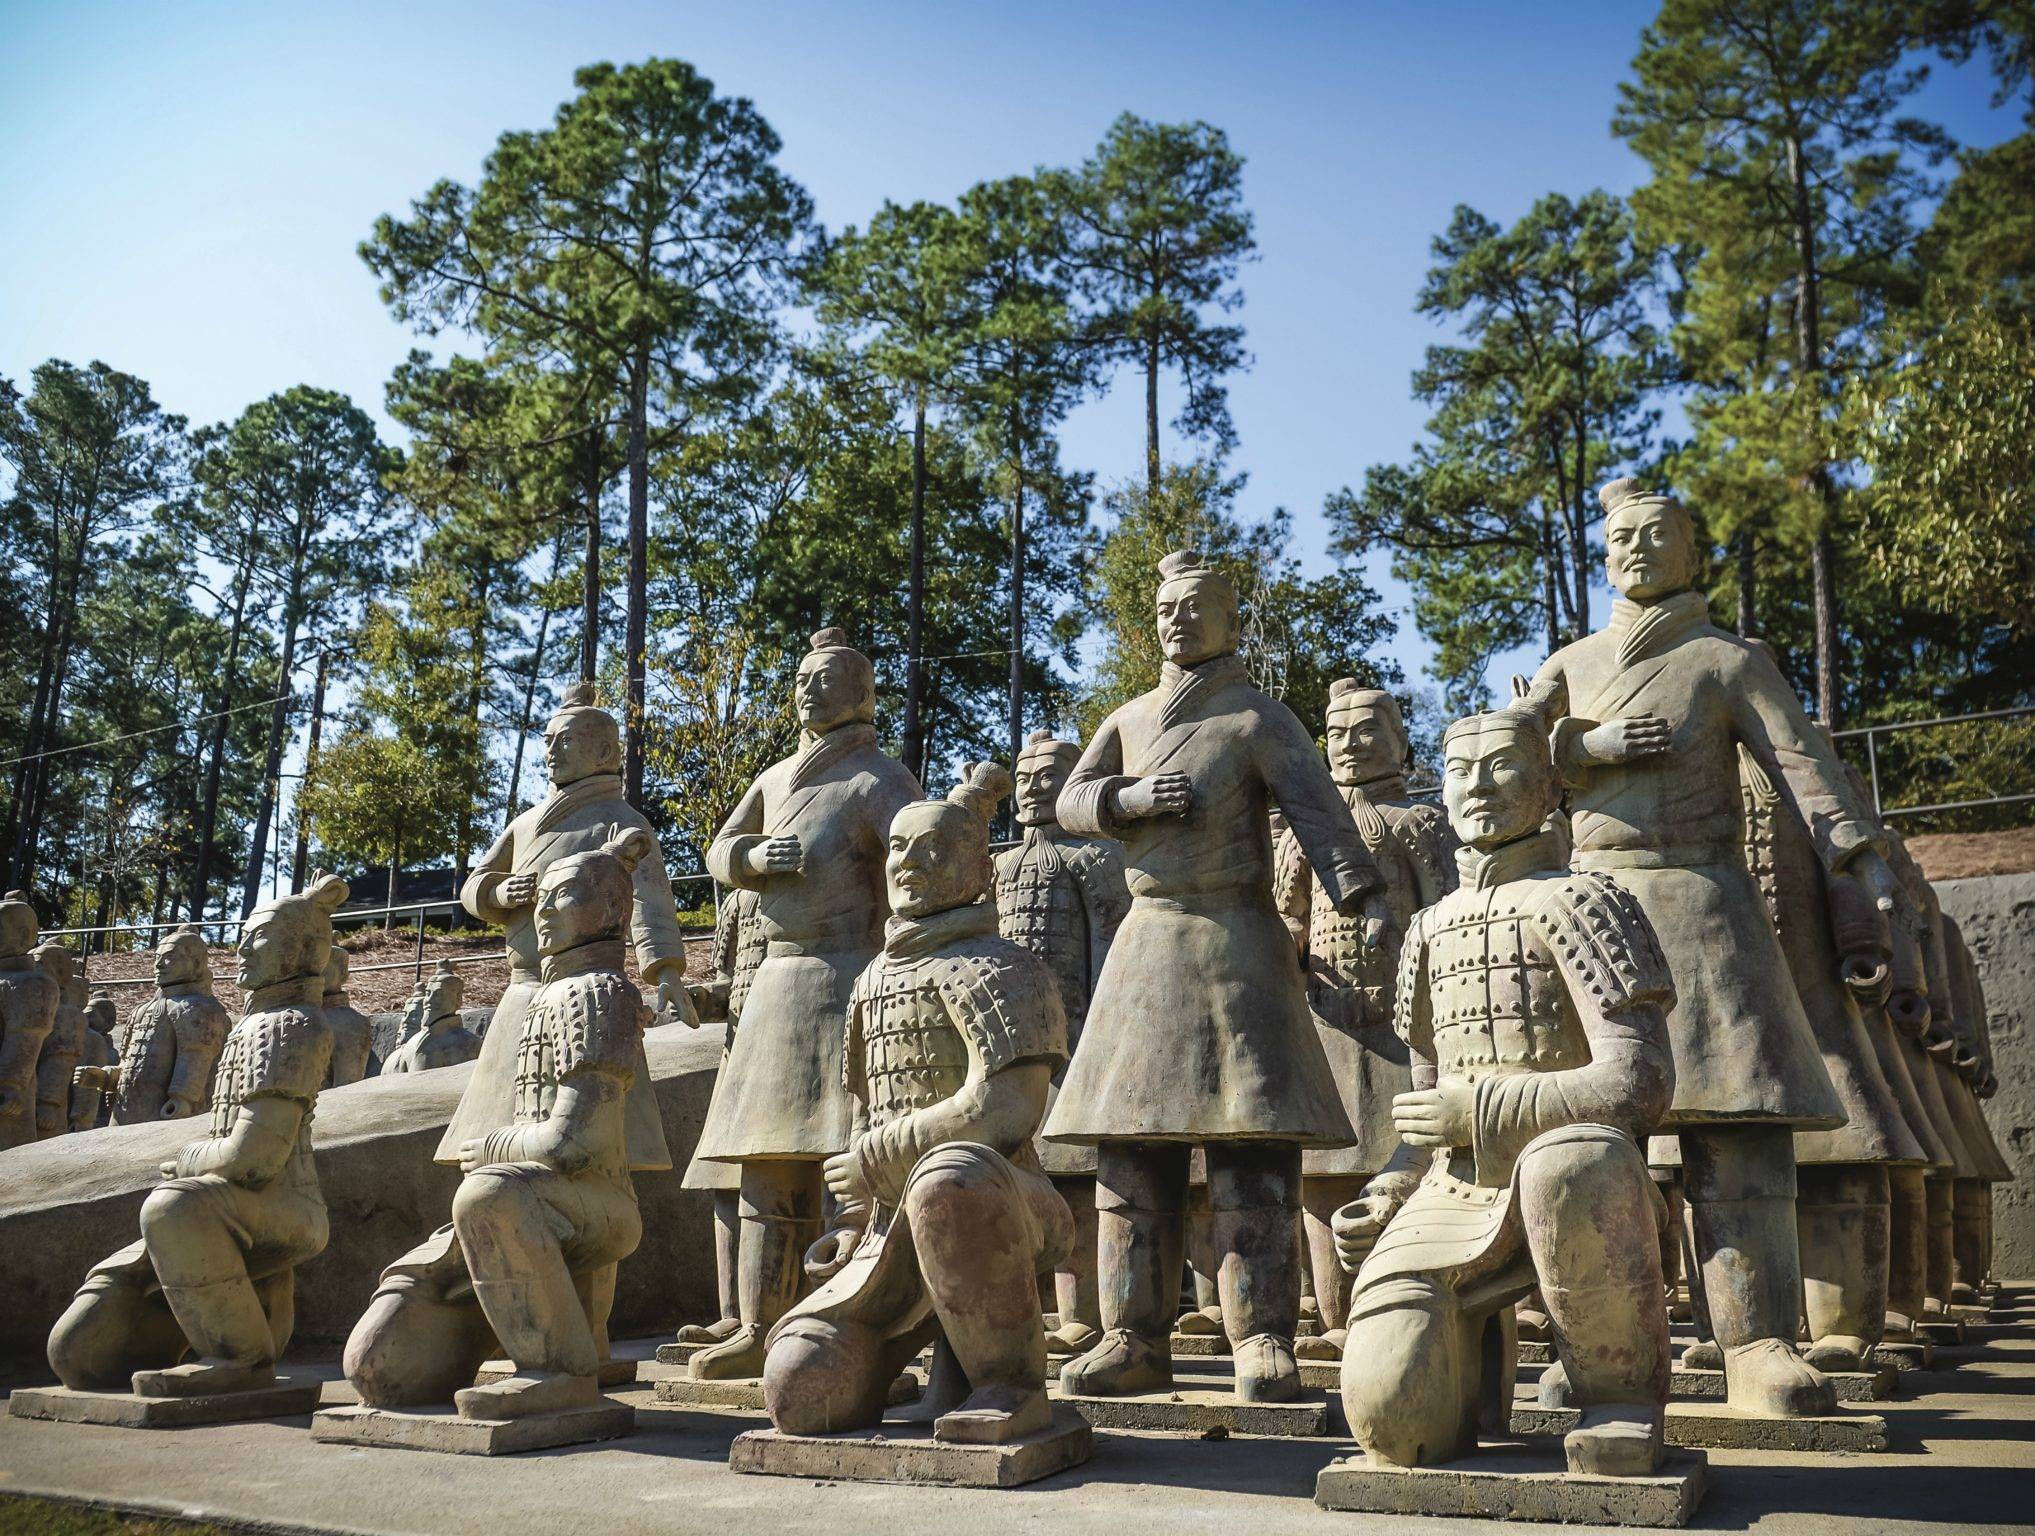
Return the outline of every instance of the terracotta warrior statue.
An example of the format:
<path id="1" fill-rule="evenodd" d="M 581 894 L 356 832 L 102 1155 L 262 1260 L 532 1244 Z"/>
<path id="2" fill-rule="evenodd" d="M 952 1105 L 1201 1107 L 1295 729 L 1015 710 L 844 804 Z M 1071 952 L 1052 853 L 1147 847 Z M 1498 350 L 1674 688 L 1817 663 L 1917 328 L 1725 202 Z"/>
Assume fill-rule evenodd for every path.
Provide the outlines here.
<path id="1" fill-rule="evenodd" d="M 1803 1293 L 1795 1213 L 1794 1132 L 1841 1125 L 1845 1107 L 1833 1088 L 1741 844 L 1738 749 L 1743 744 L 1814 838 L 1818 860 L 1831 874 L 1848 870 L 1890 906 L 1894 882 L 1834 757 L 1772 661 L 1755 646 L 1710 624 L 1704 594 L 1691 590 L 1698 558 L 1692 522 L 1679 503 L 1622 479 L 1604 488 L 1608 574 L 1620 593 L 1607 628 L 1555 653 L 1535 677 L 1530 697 L 1566 699 L 1570 713 L 1553 730 L 1554 757 L 1568 784 L 1576 869 L 1613 875 L 1653 922 L 1680 999 L 1668 1016 L 1678 1096 L 1662 1127 L 1680 1136 L 1685 1198 L 1702 1296 L 1722 1355 L 1729 1404 L 1739 1411 L 1768 1415 L 1826 1414 L 1835 1407 L 1832 1387 L 1795 1349 Z"/>
<path id="2" fill-rule="evenodd" d="M 1056 799 L 1080 755 L 1079 745 L 1035 731 L 1016 760 L 1013 799 L 1016 821 L 1023 830 L 1019 845 L 996 855 L 995 897 L 1001 934 L 1045 961 L 1054 976 L 1067 1020 L 1069 1051 L 1078 1044 L 1090 999 L 1111 941 L 1130 904 L 1120 843 L 1113 839 L 1081 837 L 1065 831 L 1056 820 Z M 1092 1145 L 1040 1143 L 1039 1160 L 1075 1216 L 1075 1239 L 1068 1259 L 1056 1273 L 1054 1284 L 1059 1323 L 1048 1343 L 1062 1353 L 1083 1354 L 1101 1338 L 1096 1273 L 1096 1158 Z"/>
<path id="3" fill-rule="evenodd" d="M 89 996 L 76 972 L 77 955 L 67 947 L 52 941 L 39 944 L 34 951 L 37 962 L 57 987 L 58 1003 L 54 1025 L 43 1041 L 36 1071 L 36 1138 L 46 1139 L 65 1134 L 70 1128 L 70 1101 L 73 1077 L 84 1050 L 88 1027 L 83 1007 Z"/>
<path id="4" fill-rule="evenodd" d="M 1289 831 L 1279 838 L 1279 900 L 1307 965 L 1309 1001 L 1318 1033 L 1358 1140 L 1347 1148 L 1310 1150 L 1302 1155 L 1302 1200 L 1304 1228 L 1322 1331 L 1295 1344 L 1302 1358 L 1341 1358 L 1349 1284 L 1340 1267 L 1331 1230 L 1333 1216 L 1384 1170 L 1399 1145 L 1390 1115 L 1393 1099 L 1412 1088 L 1406 1045 L 1393 1030 L 1393 996 L 1399 937 L 1414 912 L 1431 905 L 1456 886 L 1455 839 L 1442 808 L 1408 799 L 1404 776 L 1411 750 L 1398 703 L 1392 694 L 1343 678 L 1331 684 L 1325 734 L 1330 771 L 1385 882 L 1395 932 L 1385 945 L 1365 947 L 1360 921 L 1340 915 L 1314 882 L 1304 853 Z"/>
<path id="5" fill-rule="evenodd" d="M 589 1406 L 599 1400 L 598 1365 L 606 1353 L 604 1308 L 593 1293 L 641 1240 L 623 1103 L 643 1061 L 644 1000 L 624 969 L 636 866 L 657 857 L 649 832 L 628 827 L 601 849 L 552 860 L 541 874 L 531 909 L 540 964 L 540 989 L 519 1015 L 514 1105 L 508 1122 L 464 1143 L 451 1223 L 391 1265 L 347 1344 L 344 1370 L 365 1404 L 410 1407 L 453 1400 L 461 1417 L 498 1420 Z M 498 1348 L 515 1366 L 505 1380 L 475 1387 L 474 1374 Z"/>
<path id="6" fill-rule="evenodd" d="M 199 929 L 186 925 L 162 937 L 153 953 L 157 994 L 132 1011 L 118 1065 L 81 1067 L 76 1077 L 86 1087 L 111 1091 L 113 1124 L 189 1117 L 210 1107 L 214 1068 L 232 1025 L 225 1009 L 213 995 L 208 948 Z"/>
<path id="7" fill-rule="evenodd" d="M 1981 1100 L 1998 1089 L 1993 1070 L 1985 997 L 1968 945 L 1955 919 L 1942 913 L 1954 1043 L 1946 1057 L 1950 1070 L 1945 1087 L 1946 1104 L 1970 1153 L 1976 1173 L 1956 1179 L 1953 1186 L 1953 1277 L 1948 1301 L 1975 1304 L 1991 1270 L 1992 1185 L 2012 1182 L 2015 1176 L 1986 1119 Z"/>
<path id="8" fill-rule="evenodd" d="M 246 1003 L 218 1058 L 209 1132 L 162 1166 L 166 1182 L 149 1195 L 141 1210 L 141 1239 L 95 1266 L 49 1337 L 49 1364 L 65 1386 L 78 1390 L 131 1390 L 143 1396 L 193 1396 L 255 1389 L 271 1384 L 294 1324 L 294 1268 L 325 1249 L 328 1218 L 312 1154 L 311 1121 L 329 1063 L 330 1042 L 317 1009 L 331 943 L 331 915 L 348 895 L 345 882 L 320 874 L 306 890 L 258 906 L 240 932 L 238 978 Z"/>
<path id="9" fill-rule="evenodd" d="M 758 914 L 758 891 L 736 888 L 726 893 L 717 912 L 713 948 L 714 971 L 711 980 L 691 988 L 692 1003 L 701 1022 L 725 1021 L 728 1026 L 720 1065 L 724 1073 L 744 1002 L 766 947 Z M 675 1338 L 679 1344 L 710 1345 L 731 1337 L 740 1327 L 738 1288 L 740 1233 L 739 1203 L 740 1169 L 738 1164 L 710 1162 L 695 1156 L 684 1173 L 683 1188 L 709 1190 L 713 1198 L 718 1315 L 711 1323 L 684 1325 Z"/>
<path id="10" fill-rule="evenodd" d="M 75 1132 L 96 1128 L 106 1110 L 107 1088 L 110 1079 L 88 1079 L 87 1073 L 117 1073 L 118 1053 L 113 1038 L 118 1022 L 118 1010 L 113 998 L 102 989 L 90 993 L 85 1009 L 87 1028 L 79 1066 L 74 1069 L 70 1113 L 70 1129 Z"/>
<path id="11" fill-rule="evenodd" d="M 1045 1109 L 1051 1076 L 1066 1057 L 1066 1025 L 1058 991 L 1047 963 L 997 932 L 987 818 L 1010 779 L 996 764 L 971 764 L 947 801 L 908 804 L 890 824 L 886 868 L 891 911 L 882 951 L 854 982 L 846 1016 L 846 1074 L 856 1113 L 848 1146 L 825 1163 L 826 1182 L 837 1203 L 834 1224 L 806 1260 L 820 1287 L 790 1310 L 771 1333 L 764 1375 L 765 1399 L 775 1426 L 790 1433 L 825 1433 L 876 1426 L 897 1372 L 929 1341 L 936 1345 L 927 1392 L 910 1417 L 933 1420 L 936 1440 L 1000 1444 L 1044 1430 L 1053 1422 L 1045 1391 L 1046 1348 L 1037 1302 L 1037 1275 L 1062 1261 L 1072 1238 L 1072 1215 L 1039 1166 L 1033 1142 Z"/>
<path id="12" fill-rule="evenodd" d="M 326 972 L 321 1010 L 335 1043 L 328 1087 L 344 1086 L 374 1075 L 377 1067 L 373 1060 L 373 1025 L 370 1019 L 351 1005 L 346 989 L 350 960 L 346 951 L 335 946 Z"/>
<path id="13" fill-rule="evenodd" d="M 425 1024 L 392 1053 L 383 1067 L 383 1075 L 411 1073 L 456 1065 L 475 1060 L 483 1052 L 483 1041 L 466 1028 L 461 1011 L 465 985 L 449 963 L 441 961 L 425 986 L 421 1013 Z"/>
<path id="14" fill-rule="evenodd" d="M 1509 1419 L 1513 1349 L 1505 1313 L 1537 1285 L 1580 1421 L 1564 1442 L 1571 1472 L 1645 1476 L 1659 1465 L 1670 1368 L 1658 1231 L 1665 1216 L 1639 1147 L 1674 1097 L 1675 1070 L 1664 1016 L 1676 994 L 1645 913 L 1611 876 L 1565 870 L 1546 820 L 1561 793 L 1539 710 L 1520 704 L 1455 722 L 1444 736 L 1446 812 L 1460 840 L 1460 888 L 1416 915 L 1405 937 L 1395 998 L 1396 1027 L 1411 1049 L 1413 1089 L 1394 1100 L 1392 1118 L 1407 1147 L 1427 1150 L 1432 1161 L 1401 1208 L 1397 1189 L 1380 1180 L 1334 1218 L 1335 1236 L 1356 1273 L 1342 1371 L 1343 1402 L 1355 1437 L 1374 1461 L 1403 1466 L 1445 1462 L 1474 1450 L 1480 1415 Z"/>
<path id="15" fill-rule="evenodd" d="M 914 774 L 879 749 L 874 728 L 874 670 L 838 628 L 815 634 L 794 683 L 802 745 L 752 783 L 707 850 L 708 869 L 723 884 L 755 890 L 766 951 L 744 999 L 742 1024 L 720 1074 L 696 1151 L 699 1159 L 740 1166 L 739 1328 L 727 1339 L 691 1357 L 687 1370 L 700 1380 L 759 1376 L 767 1333 L 801 1292 L 800 1256 L 820 1232 L 823 1163 L 849 1145 L 851 1106 L 842 1075 L 841 1051 L 849 988 L 883 944 L 885 840 L 897 811 L 921 795 Z"/>
<path id="16" fill-rule="evenodd" d="M 1180 1284 L 1190 1150 L 1204 1147 L 1220 1298 L 1242 1401 L 1288 1401 L 1301 1390 L 1292 1348 L 1301 1292 L 1297 1229 L 1302 1149 L 1347 1146 L 1355 1137 L 1308 1009 L 1304 976 L 1274 900 L 1269 806 L 1277 801 L 1333 909 L 1362 917 L 1365 943 L 1382 944 L 1392 921 L 1377 869 L 1313 742 L 1290 710 L 1252 686 L 1241 658 L 1237 590 L 1197 553 L 1177 552 L 1160 561 L 1156 624 L 1165 658 L 1161 686 L 1117 709 L 1095 734 L 1058 798 L 1058 822 L 1070 833 L 1123 840 L 1132 902 L 1095 987 L 1083 1035 L 1046 1126 L 1048 1140 L 1098 1146 L 1098 1211 L 1102 1341 L 1061 1371 L 1067 1393 L 1127 1394 L 1166 1388 L 1171 1381 L 1170 1335 Z"/>
<path id="17" fill-rule="evenodd" d="M 34 1141 L 37 1137 L 38 1065 L 44 1043 L 55 1027 L 61 991 L 37 958 L 38 917 L 22 891 L 10 891 L 0 903 L 0 1150 Z"/>

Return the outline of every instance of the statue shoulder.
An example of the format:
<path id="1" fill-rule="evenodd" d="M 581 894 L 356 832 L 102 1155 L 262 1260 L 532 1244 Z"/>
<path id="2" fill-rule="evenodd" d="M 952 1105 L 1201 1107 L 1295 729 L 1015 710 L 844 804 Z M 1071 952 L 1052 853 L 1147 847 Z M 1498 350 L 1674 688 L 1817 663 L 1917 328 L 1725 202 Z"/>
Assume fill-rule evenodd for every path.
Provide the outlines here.
<path id="1" fill-rule="evenodd" d="M 1635 898 L 1606 873 L 1564 872 L 1535 880 L 1533 908 L 1536 923 L 1552 949 L 1556 963 L 1573 984 L 1586 988 L 1607 1012 L 1649 1001 L 1669 1008 L 1675 996 L 1672 978 L 1651 922 Z"/>
<path id="2" fill-rule="evenodd" d="M 1062 1063 L 1068 1056 L 1066 1020 L 1054 974 L 1042 960 L 1022 947 L 991 933 L 963 940 L 940 952 L 934 961 L 936 982 L 959 1029 L 973 1041 L 991 1070 L 1020 1061 L 1043 1058 Z"/>
<path id="3" fill-rule="evenodd" d="M 244 1017 L 234 1028 L 248 1037 L 245 1047 L 250 1053 L 249 1087 L 243 1098 L 270 1096 L 291 1098 L 309 1104 L 315 1100 L 325 1077 L 332 1049 L 332 1036 L 319 1011 L 299 1005 L 290 1005 Z"/>
<path id="4" fill-rule="evenodd" d="M 559 1026 L 559 1073 L 561 1078 L 585 1067 L 627 1073 L 634 1071 L 636 1042 L 642 1032 L 644 1011 L 641 993 L 625 975 L 615 971 L 594 971 L 556 981 L 547 991 L 543 1004 Z"/>

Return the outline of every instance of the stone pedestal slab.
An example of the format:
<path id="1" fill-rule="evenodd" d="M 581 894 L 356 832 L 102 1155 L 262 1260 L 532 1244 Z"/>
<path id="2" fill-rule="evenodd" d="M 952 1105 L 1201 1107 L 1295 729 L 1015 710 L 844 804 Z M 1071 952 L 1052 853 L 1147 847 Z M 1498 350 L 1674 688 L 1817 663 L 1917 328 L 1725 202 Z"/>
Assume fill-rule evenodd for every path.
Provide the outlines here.
<path id="1" fill-rule="evenodd" d="M 1214 1381 L 1177 1383 L 1170 1391 L 1121 1396 L 1069 1394 L 1054 1386 L 1050 1390 L 1057 1401 L 1072 1406 L 1096 1428 L 1200 1434 L 1215 1430 L 1238 1434 L 1289 1437 L 1320 1437 L 1329 1433 L 1327 1401 L 1315 1396 L 1284 1403 L 1247 1403 L 1238 1401 L 1230 1383 Z"/>
<path id="2" fill-rule="evenodd" d="M 737 1436 L 730 1447 L 729 1466 L 736 1472 L 836 1481 L 858 1481 L 983 1488 L 1007 1488 L 1033 1482 L 1088 1461 L 1092 1455 L 1092 1432 L 1086 1420 L 1069 1406 L 1058 1405 L 1051 1428 L 1010 1443 L 994 1445 L 955 1444 L 934 1440 L 930 1426 L 889 1426 L 869 1434 L 800 1436 L 769 1429 L 752 1430 Z"/>
<path id="3" fill-rule="evenodd" d="M 1934 1359 L 1934 1345 L 1926 1339 L 1884 1343 L 1874 1346 L 1869 1361 L 1875 1367 L 1890 1366 L 1898 1371 L 1930 1368 Z"/>
<path id="4" fill-rule="evenodd" d="M 626 1437 L 636 1429 L 634 1408 L 605 1399 L 595 1405 L 549 1413 L 502 1419 L 463 1418 L 450 1404 L 421 1409 L 391 1409 L 358 1405 L 322 1410 L 313 1416 L 311 1431 L 313 1440 L 370 1447 L 487 1456 L 509 1454 Z"/>
<path id="5" fill-rule="evenodd" d="M 1823 1372 L 1824 1377 L 1831 1383 L 1839 1403 L 1881 1401 L 1897 1396 L 1899 1389 L 1899 1371 L 1890 1365 L 1864 1372 Z M 1721 1402 L 1727 1397 L 1725 1372 L 1677 1368 L 1671 1374 L 1671 1395 L 1676 1398 Z"/>
<path id="6" fill-rule="evenodd" d="M 1175 1332 L 1171 1339 L 1171 1353 L 1176 1357 L 1201 1357 L 1228 1356 L 1230 1352 L 1230 1342 L 1224 1334 L 1194 1335 Z"/>
<path id="7" fill-rule="evenodd" d="M 604 1390 L 633 1383 L 638 1379 L 638 1360 L 611 1358 L 600 1362 L 597 1378 L 599 1386 Z M 476 1373 L 475 1384 L 485 1385 L 504 1380 L 516 1373 L 513 1362 L 504 1359 L 485 1361 Z"/>
<path id="8" fill-rule="evenodd" d="M 1503 1444 L 1481 1447 L 1474 1455 L 1437 1467 L 1409 1468 L 1378 1466 L 1359 1456 L 1333 1463 L 1318 1474 L 1315 1501 L 1323 1509 L 1372 1513 L 1412 1514 L 1658 1528 L 1686 1527 L 1700 1501 L 1707 1484 L 1707 1459 L 1699 1452 L 1670 1454 L 1657 1474 L 1649 1477 L 1614 1477 L 1567 1472 L 1557 1450 L 1550 1468 L 1547 1447 Z"/>
<path id="9" fill-rule="evenodd" d="M 1883 1415 L 1841 1414 L 1828 1416 L 1770 1417 L 1741 1413 L 1721 1403 L 1670 1402 L 1665 1417 L 1666 1444 L 1681 1448 L 1771 1450 L 1798 1452 L 1874 1452 L 1887 1450 L 1886 1421 Z M 1563 1435 L 1575 1427 L 1580 1415 L 1575 1408 L 1543 1408 L 1531 1403 L 1518 1403 L 1514 1408 L 1511 1424 L 1514 1435 Z"/>
<path id="10" fill-rule="evenodd" d="M 713 1346 L 705 1343 L 689 1343 L 667 1342 L 658 1346 L 655 1352 L 655 1357 L 658 1362 L 671 1365 L 683 1365 L 690 1361 L 693 1355 Z"/>
<path id="11" fill-rule="evenodd" d="M 272 1385 L 251 1390 L 188 1396 L 148 1396 L 132 1393 L 74 1391 L 65 1387 L 17 1388 L 10 1395 L 9 1410 L 16 1417 L 132 1428 L 171 1428 L 297 1417 L 316 1412 L 323 1382 L 313 1377 L 279 1376 Z"/>
<path id="12" fill-rule="evenodd" d="M 766 1409 L 761 1378 L 739 1378 L 715 1380 L 697 1380 L 688 1376 L 659 1379 L 654 1388 L 657 1401 L 673 1406 L 764 1413 Z M 893 1382 L 888 1401 L 893 1406 L 916 1401 L 924 1388 L 920 1379 L 908 1371 Z"/>

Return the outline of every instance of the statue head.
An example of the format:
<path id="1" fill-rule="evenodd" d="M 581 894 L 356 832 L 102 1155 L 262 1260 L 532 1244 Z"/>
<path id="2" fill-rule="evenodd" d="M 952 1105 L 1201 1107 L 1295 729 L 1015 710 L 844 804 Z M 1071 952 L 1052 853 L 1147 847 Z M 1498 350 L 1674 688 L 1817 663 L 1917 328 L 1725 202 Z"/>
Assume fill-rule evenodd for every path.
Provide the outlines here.
<path id="1" fill-rule="evenodd" d="M 24 891 L 12 890 L 0 902 L 0 956 L 11 957 L 28 955 L 35 947 L 39 933 L 39 920 Z"/>
<path id="2" fill-rule="evenodd" d="M 1559 802 L 1561 784 L 1551 759 L 1547 716 L 1530 701 L 1519 700 L 1502 709 L 1468 716 L 1453 723 L 1444 734 L 1444 805 L 1455 833 L 1466 846 L 1487 851 L 1540 831 Z"/>
<path id="3" fill-rule="evenodd" d="M 1359 784 L 1405 772 L 1410 750 L 1398 700 L 1387 691 L 1360 686 L 1353 678 L 1339 678 L 1332 683 L 1326 714 L 1327 757 L 1332 774 L 1338 784 Z"/>
<path id="4" fill-rule="evenodd" d="M 1080 757 L 1081 748 L 1078 744 L 1053 737 L 1050 732 L 1042 730 L 1033 732 L 1017 757 L 1014 775 L 1013 803 L 1017 822 L 1025 827 L 1054 825 L 1057 821 L 1056 806 L 1059 793 Z"/>
<path id="5" fill-rule="evenodd" d="M 333 914 L 350 893 L 344 880 L 319 872 L 305 890 L 275 898 L 257 907 L 242 928 L 238 947 L 237 983 L 249 992 L 291 980 L 322 980 L 331 952 Z"/>
<path id="6" fill-rule="evenodd" d="M 1691 587 L 1697 575 L 1697 552 L 1693 522 L 1679 502 L 1664 493 L 1642 491 L 1635 479 L 1621 478 L 1604 486 L 1599 499 L 1605 510 L 1606 566 L 1610 583 L 1629 601 L 1644 603 L 1671 595 Z"/>
<path id="7" fill-rule="evenodd" d="M 596 689 L 591 682 L 581 681 L 568 686 L 560 707 L 546 723 L 543 748 L 548 778 L 553 787 L 562 787 L 597 774 L 619 772 L 622 759 L 620 728 L 614 716 L 598 706 Z"/>
<path id="8" fill-rule="evenodd" d="M 424 1009 L 427 1020 L 433 1020 L 457 1013 L 463 1003 L 464 982 L 449 962 L 441 960 L 425 984 L 425 1002 Z"/>
<path id="9" fill-rule="evenodd" d="M 54 941 L 46 941 L 35 946 L 31 952 L 41 970 L 62 988 L 68 989 L 75 978 L 77 955 L 67 947 Z"/>
<path id="10" fill-rule="evenodd" d="M 811 636 L 809 652 L 798 667 L 795 683 L 795 706 L 801 728 L 820 735 L 844 723 L 874 721 L 875 708 L 874 669 L 867 656 L 849 644 L 845 630 L 829 627 Z"/>
<path id="11" fill-rule="evenodd" d="M 158 940 L 153 959 L 153 972 L 158 987 L 211 980 L 209 950 L 199 928 L 186 923 Z"/>
<path id="12" fill-rule="evenodd" d="M 1232 580 L 1196 551 L 1176 551 L 1160 559 L 1156 607 L 1158 636 L 1166 660 L 1187 668 L 1235 652 L 1240 642 L 1239 598 Z"/>
<path id="13" fill-rule="evenodd" d="M 989 819 L 1000 799 L 1012 789 L 1011 775 L 998 763 L 966 763 L 961 780 L 944 799 L 915 802 L 904 807 L 894 816 L 889 833 L 886 875 L 889 904 L 894 915 L 910 919 L 978 902 L 990 888 L 994 875 L 989 848 Z"/>
<path id="14" fill-rule="evenodd" d="M 90 994 L 85 1010 L 88 1026 L 97 1033 L 110 1037 L 118 1022 L 117 1007 L 112 997 L 104 990 L 95 990 Z"/>
<path id="15" fill-rule="evenodd" d="M 626 829 L 597 849 L 558 860 L 546 868 L 537 887 L 534 915 L 539 954 L 550 957 L 601 939 L 619 937 L 629 921 L 633 905 L 633 873 L 638 863 L 651 854 L 656 844 L 649 833 L 640 827 Z M 435 1005 L 428 1011 L 436 1016 Z"/>

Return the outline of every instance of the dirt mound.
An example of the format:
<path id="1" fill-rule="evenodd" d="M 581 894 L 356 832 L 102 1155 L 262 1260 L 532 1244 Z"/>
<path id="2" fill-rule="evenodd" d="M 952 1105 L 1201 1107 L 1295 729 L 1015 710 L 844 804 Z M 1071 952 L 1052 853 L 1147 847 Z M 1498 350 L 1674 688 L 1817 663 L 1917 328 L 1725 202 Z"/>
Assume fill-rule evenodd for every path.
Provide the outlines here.
<path id="1" fill-rule="evenodd" d="M 2035 872 L 2035 826 L 1993 832 L 1924 834 L 1906 837 L 1907 847 L 1930 880 L 1939 881 L 1994 875 Z"/>

